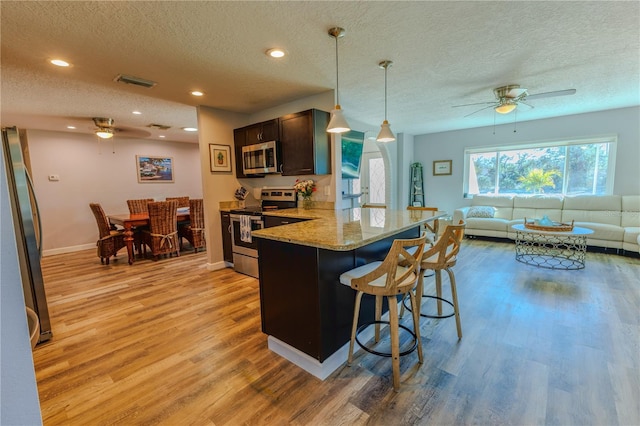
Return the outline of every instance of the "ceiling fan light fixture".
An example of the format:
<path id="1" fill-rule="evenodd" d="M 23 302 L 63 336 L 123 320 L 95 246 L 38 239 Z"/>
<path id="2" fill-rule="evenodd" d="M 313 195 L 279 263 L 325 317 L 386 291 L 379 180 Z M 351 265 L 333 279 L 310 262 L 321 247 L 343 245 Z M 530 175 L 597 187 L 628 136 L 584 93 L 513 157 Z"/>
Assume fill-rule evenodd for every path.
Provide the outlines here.
<path id="1" fill-rule="evenodd" d="M 498 113 L 503 114 L 507 114 L 514 110 L 517 106 L 517 104 L 509 102 L 505 102 L 495 107 L 495 111 Z"/>
<path id="2" fill-rule="evenodd" d="M 113 137 L 113 129 L 107 128 L 100 128 L 96 130 L 95 134 L 102 139 L 109 139 Z"/>
<path id="3" fill-rule="evenodd" d="M 336 85 L 335 98 L 336 100 L 334 109 L 331 112 L 331 117 L 326 132 L 340 134 L 350 131 L 351 129 L 344 116 L 339 101 L 339 76 L 338 69 L 339 71 L 338 52 L 338 38 L 344 37 L 345 31 L 342 27 L 336 27 L 329 29 L 328 34 L 335 39 L 336 65 Z"/>
<path id="4" fill-rule="evenodd" d="M 384 69 L 385 73 L 385 111 L 384 120 L 381 125 L 381 129 L 376 139 L 379 142 L 392 142 L 396 140 L 395 136 L 391 130 L 390 125 L 387 119 L 387 72 L 388 68 L 394 63 L 388 59 L 383 61 L 378 64 L 380 68 Z"/>

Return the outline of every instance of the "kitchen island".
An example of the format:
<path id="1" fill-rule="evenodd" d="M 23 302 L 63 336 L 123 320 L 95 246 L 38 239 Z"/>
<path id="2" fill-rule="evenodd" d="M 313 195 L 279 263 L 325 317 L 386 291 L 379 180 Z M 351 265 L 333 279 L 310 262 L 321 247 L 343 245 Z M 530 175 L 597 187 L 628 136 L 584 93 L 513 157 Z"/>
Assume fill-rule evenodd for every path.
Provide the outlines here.
<path id="1" fill-rule="evenodd" d="M 264 215 L 305 221 L 253 231 L 251 236 L 258 239 L 258 252 L 262 330 L 268 337 L 269 348 L 317 377 L 324 379 L 346 361 L 354 307 L 355 291 L 339 282 L 339 276 L 344 272 L 370 262 L 384 259 L 395 238 L 414 238 L 420 235 L 422 224 L 444 216 L 446 212 L 412 211 L 398 211 L 380 208 L 358 208 L 345 210 L 289 209 L 265 212 Z M 372 321 L 374 316 L 374 299 L 365 297 L 362 301 L 360 324 Z"/>

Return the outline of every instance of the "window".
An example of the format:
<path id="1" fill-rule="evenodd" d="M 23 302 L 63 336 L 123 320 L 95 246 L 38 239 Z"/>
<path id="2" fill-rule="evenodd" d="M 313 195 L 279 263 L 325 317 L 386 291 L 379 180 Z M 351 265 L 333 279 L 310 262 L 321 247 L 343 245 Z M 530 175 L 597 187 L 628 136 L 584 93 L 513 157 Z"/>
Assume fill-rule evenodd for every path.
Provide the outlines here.
<path id="1" fill-rule="evenodd" d="M 512 146 L 477 148 L 465 148 L 465 164 L 464 193 L 466 198 L 475 194 L 535 194 L 539 193 L 568 195 L 587 194 L 611 194 L 613 190 L 613 180 L 615 165 L 615 151 L 617 138 L 612 136 L 578 140 L 534 143 Z"/>

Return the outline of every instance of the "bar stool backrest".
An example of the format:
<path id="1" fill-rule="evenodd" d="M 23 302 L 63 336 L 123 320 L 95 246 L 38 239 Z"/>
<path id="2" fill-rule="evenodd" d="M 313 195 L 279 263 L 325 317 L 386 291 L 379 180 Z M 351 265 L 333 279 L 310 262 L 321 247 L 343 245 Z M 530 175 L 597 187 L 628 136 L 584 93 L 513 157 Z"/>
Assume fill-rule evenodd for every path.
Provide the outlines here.
<path id="1" fill-rule="evenodd" d="M 463 239 L 466 224 L 462 219 L 458 225 L 447 225 L 439 238 L 432 247 L 423 254 L 422 265 L 422 269 L 443 269 L 455 265 L 456 257 L 459 252 L 461 243 Z"/>
<path id="2" fill-rule="evenodd" d="M 370 272 L 358 278 L 351 279 L 351 287 L 364 293 L 383 296 L 388 295 L 403 294 L 407 292 L 407 288 L 413 288 L 416 284 L 420 274 L 421 262 L 422 256 L 426 243 L 426 237 L 424 234 L 420 237 L 411 239 L 398 239 L 394 240 L 388 253 L 382 263 L 376 268 Z M 416 247 L 416 250 L 406 251 L 411 247 Z"/>

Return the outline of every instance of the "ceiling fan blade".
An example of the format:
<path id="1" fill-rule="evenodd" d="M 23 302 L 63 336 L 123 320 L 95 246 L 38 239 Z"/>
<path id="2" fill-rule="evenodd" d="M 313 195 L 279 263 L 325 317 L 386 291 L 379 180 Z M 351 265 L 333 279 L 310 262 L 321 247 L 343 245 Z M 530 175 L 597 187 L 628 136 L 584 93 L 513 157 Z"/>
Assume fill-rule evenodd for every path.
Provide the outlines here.
<path id="1" fill-rule="evenodd" d="M 493 104 L 480 109 L 473 112 L 464 116 L 464 117 L 468 117 L 486 109 L 491 108 L 496 106 L 496 104 L 494 102 Z"/>
<path id="2" fill-rule="evenodd" d="M 459 105 L 455 105 L 451 106 L 454 108 L 459 107 L 471 106 L 478 105 L 485 105 L 489 104 L 494 105 L 497 103 L 494 101 L 490 102 L 485 102 L 466 104 Z"/>
<path id="3" fill-rule="evenodd" d="M 524 96 L 522 95 L 526 95 L 527 89 L 523 88 L 514 88 L 509 91 L 506 95 L 506 97 L 511 98 L 518 98 Z"/>
<path id="4" fill-rule="evenodd" d="M 576 89 L 568 89 L 564 90 L 556 91 L 540 93 L 526 96 L 526 100 L 538 99 L 550 97 L 561 96 L 572 95 L 576 93 Z"/>
<path id="5" fill-rule="evenodd" d="M 520 101 L 519 100 L 518 105 L 522 105 L 521 104 L 526 106 L 532 109 L 536 108 L 534 106 L 529 104 L 522 101 Z"/>

